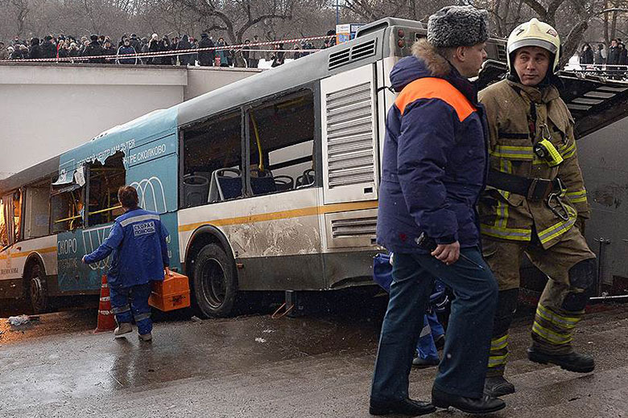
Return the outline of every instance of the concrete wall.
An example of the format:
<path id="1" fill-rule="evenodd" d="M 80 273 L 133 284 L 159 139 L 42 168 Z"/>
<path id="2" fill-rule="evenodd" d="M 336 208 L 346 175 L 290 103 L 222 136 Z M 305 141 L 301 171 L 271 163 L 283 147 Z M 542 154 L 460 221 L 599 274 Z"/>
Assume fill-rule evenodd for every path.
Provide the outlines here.
<path id="1" fill-rule="evenodd" d="M 184 100 L 188 100 L 205 93 L 219 88 L 263 71 L 256 69 L 228 68 L 200 67 L 188 67 L 188 83 L 185 89 Z"/>
<path id="2" fill-rule="evenodd" d="M 101 132 L 157 109 L 166 108 L 256 73 L 260 70 L 229 69 L 159 66 L 121 66 L 86 64 L 77 65 L 63 64 L 35 64 L 2 63 L 0 67 L 0 144 L 0 178 L 4 177 L 68 150 L 87 141 Z"/>

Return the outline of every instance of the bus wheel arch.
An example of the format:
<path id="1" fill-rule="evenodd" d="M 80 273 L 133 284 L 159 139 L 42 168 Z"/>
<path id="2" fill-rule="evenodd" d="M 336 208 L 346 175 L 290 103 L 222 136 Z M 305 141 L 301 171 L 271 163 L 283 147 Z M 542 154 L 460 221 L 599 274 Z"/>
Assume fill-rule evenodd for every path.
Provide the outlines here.
<path id="1" fill-rule="evenodd" d="M 37 256 L 30 256 L 26 263 L 24 273 L 24 293 L 30 303 L 32 311 L 36 314 L 46 312 L 49 307 L 49 301 L 46 277 L 46 272 L 42 260 Z"/>
<path id="2" fill-rule="evenodd" d="M 186 272 L 190 280 L 192 295 L 193 306 L 196 313 L 204 317 L 225 317 L 231 315 L 235 304 L 238 291 L 238 278 L 232 253 L 226 239 L 221 232 L 212 227 L 207 227 L 200 230 L 195 231 L 190 241 L 186 255 Z"/>

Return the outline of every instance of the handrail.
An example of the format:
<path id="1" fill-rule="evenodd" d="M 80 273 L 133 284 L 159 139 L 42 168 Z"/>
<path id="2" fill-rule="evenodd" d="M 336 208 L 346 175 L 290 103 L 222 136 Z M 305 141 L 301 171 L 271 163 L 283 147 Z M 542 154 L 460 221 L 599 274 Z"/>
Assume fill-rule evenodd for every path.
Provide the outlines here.
<path id="1" fill-rule="evenodd" d="M 92 212 L 88 212 L 88 216 L 106 212 L 111 211 L 122 208 L 121 204 L 116 206 L 112 207 Z M 58 223 L 63 222 L 83 217 L 81 216 L 83 215 L 78 215 L 70 217 L 54 221 L 56 223 Z"/>
<path id="2" fill-rule="evenodd" d="M 122 208 L 121 204 L 116 206 L 112 207 L 96 211 L 92 212 L 88 212 L 88 215 L 92 215 L 106 212 L 111 211 Z"/>

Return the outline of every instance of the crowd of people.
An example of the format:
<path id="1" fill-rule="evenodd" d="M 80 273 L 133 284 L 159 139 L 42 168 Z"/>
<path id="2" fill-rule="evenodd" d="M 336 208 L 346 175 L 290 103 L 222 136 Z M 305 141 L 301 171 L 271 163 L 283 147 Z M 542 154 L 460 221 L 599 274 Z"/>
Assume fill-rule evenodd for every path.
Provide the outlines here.
<path id="1" fill-rule="evenodd" d="M 579 61 L 581 65 L 604 65 L 615 66 L 628 65 L 628 52 L 625 45 L 620 38 L 613 38 L 608 48 L 604 43 L 599 43 L 594 51 L 592 47 L 589 43 L 584 43 L 579 53 Z"/>
<path id="2" fill-rule="evenodd" d="M 15 37 L 8 45 L 0 41 L 0 60 L 45 59 L 58 59 L 62 62 L 83 62 L 113 64 L 193 65 L 226 67 L 257 68 L 261 59 L 272 61 L 273 67 L 283 64 L 286 58 L 298 59 L 313 52 L 316 48 L 312 42 L 305 40 L 293 43 L 289 50 L 282 42 L 271 42 L 266 45 L 256 45 L 262 42 L 257 35 L 244 40 L 243 46 L 231 49 L 222 36 L 216 40 L 208 33 L 204 32 L 199 39 L 186 35 L 176 36 L 171 39 L 168 35 L 159 36 L 156 32 L 149 37 L 139 37 L 135 34 L 123 35 L 117 43 L 106 35 L 96 35 L 77 37 L 61 35 L 56 36 L 48 35 L 42 39 L 35 37 L 28 41 Z M 335 38 L 327 38 L 320 47 L 326 48 L 335 45 Z M 135 56 L 149 53 L 162 53 L 155 56 Z M 202 50 L 178 54 L 175 52 L 201 49 Z"/>

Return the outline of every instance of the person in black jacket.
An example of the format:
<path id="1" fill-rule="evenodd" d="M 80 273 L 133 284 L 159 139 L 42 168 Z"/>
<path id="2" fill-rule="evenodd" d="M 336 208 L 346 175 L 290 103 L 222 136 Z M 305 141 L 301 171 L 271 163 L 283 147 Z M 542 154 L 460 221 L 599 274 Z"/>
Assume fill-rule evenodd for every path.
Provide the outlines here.
<path id="1" fill-rule="evenodd" d="M 130 39 L 130 46 L 132 46 L 138 53 L 142 51 L 142 44 L 140 40 L 135 33 L 132 33 Z"/>
<path id="2" fill-rule="evenodd" d="M 279 44 L 275 46 L 276 51 L 272 58 L 272 62 L 271 67 L 276 67 L 281 65 L 284 64 L 285 55 L 283 43 L 279 43 Z"/>
<path id="3" fill-rule="evenodd" d="M 41 58 L 56 58 L 57 54 L 57 50 L 56 45 L 52 42 L 52 38 L 50 35 L 46 35 L 44 39 L 43 43 L 40 44 L 41 56 Z"/>
<path id="4" fill-rule="evenodd" d="M 37 59 L 42 58 L 42 54 L 40 46 L 40 41 L 38 38 L 34 38 L 32 39 L 31 40 L 31 45 L 29 49 L 28 59 Z"/>
<path id="5" fill-rule="evenodd" d="M 151 38 L 148 44 L 148 52 L 158 52 L 162 49 L 161 48 L 160 42 L 156 33 L 154 33 L 151 37 Z M 159 57 L 150 57 L 148 60 L 148 64 L 159 65 L 161 64 L 161 58 Z"/>
<path id="6" fill-rule="evenodd" d="M 192 48 L 192 44 L 189 42 L 187 33 L 186 35 L 185 33 L 176 45 L 176 49 L 179 50 L 187 50 Z M 191 61 L 192 54 L 186 54 L 182 55 L 179 55 L 179 59 L 180 65 L 185 66 L 187 66 Z"/>
<path id="7" fill-rule="evenodd" d="M 215 50 L 211 50 L 209 51 L 199 51 L 198 54 L 199 64 L 202 66 L 213 66 L 214 61 L 215 57 Z M 212 40 L 206 32 L 201 35 L 201 39 L 198 44 L 198 49 L 207 48 L 213 48 L 214 44 Z"/>
<path id="8" fill-rule="evenodd" d="M 165 34 L 159 44 L 160 48 L 160 52 L 169 52 L 171 49 L 171 43 L 169 37 Z M 161 59 L 161 64 L 164 65 L 172 65 L 173 63 L 173 56 L 162 56 Z"/>
<path id="9" fill-rule="evenodd" d="M 583 65 L 588 65 L 593 64 L 594 60 L 594 55 L 591 47 L 589 43 L 585 43 L 582 48 L 580 55 L 580 64 Z"/>
<path id="10" fill-rule="evenodd" d="M 618 43 L 617 39 L 612 39 L 611 42 L 608 53 L 607 62 L 608 65 L 618 65 L 619 62 Z"/>
<path id="11" fill-rule="evenodd" d="M 103 46 L 103 55 L 116 55 L 117 53 L 116 49 L 112 44 L 108 37 Z M 106 58 L 105 63 L 109 64 L 113 64 L 115 63 L 115 59 L 107 59 Z"/>
<path id="12" fill-rule="evenodd" d="M 91 41 L 85 48 L 82 55 L 88 57 L 95 57 L 88 60 L 89 63 L 103 63 L 106 61 L 102 58 L 100 58 L 104 53 L 103 48 L 100 43 L 97 35 L 91 35 Z"/>

